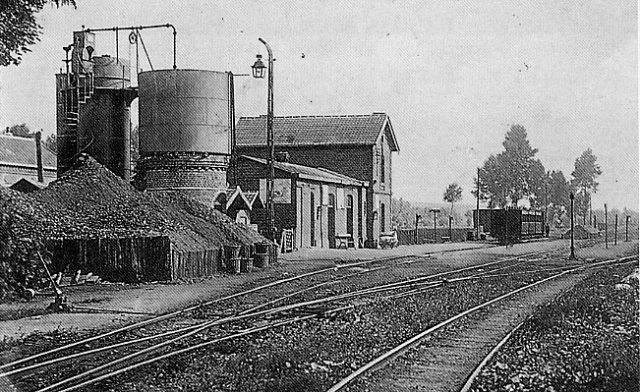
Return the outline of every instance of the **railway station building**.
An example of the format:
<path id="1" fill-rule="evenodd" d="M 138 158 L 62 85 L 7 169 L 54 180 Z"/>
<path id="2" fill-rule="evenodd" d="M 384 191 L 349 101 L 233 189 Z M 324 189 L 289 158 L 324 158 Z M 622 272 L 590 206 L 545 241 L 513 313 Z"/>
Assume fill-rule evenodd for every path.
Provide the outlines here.
<path id="1" fill-rule="evenodd" d="M 362 207 L 362 231 L 354 230 L 354 239 L 358 245 L 358 237 L 365 247 L 377 247 L 380 233 L 391 230 L 392 165 L 392 154 L 399 151 L 397 140 L 389 117 L 385 112 L 363 115 L 297 116 L 275 117 L 273 125 L 275 154 L 289 164 L 322 169 L 325 173 L 332 172 L 337 176 L 345 176 L 362 184 L 350 183 L 352 187 L 361 188 L 362 194 L 362 203 L 358 204 L 354 193 L 354 203 Z M 240 118 L 236 127 L 237 154 L 266 160 L 266 116 Z M 302 234 L 301 246 L 334 246 L 333 241 L 323 242 L 317 232 L 315 242 L 311 240 L 310 233 Z M 314 195 L 316 205 L 329 206 L 328 191 L 326 196 L 309 192 L 307 197 Z M 310 200 L 303 195 L 302 202 L 296 210 L 303 209 Z M 336 232 L 330 235 L 340 234 L 341 227 L 336 227 Z M 303 211 L 300 217 L 309 216 Z M 296 221 L 289 222 L 295 227 Z M 241 168 L 237 171 L 245 175 Z M 251 189 L 243 185 L 242 189 Z M 278 212 L 276 204 L 276 216 Z"/>

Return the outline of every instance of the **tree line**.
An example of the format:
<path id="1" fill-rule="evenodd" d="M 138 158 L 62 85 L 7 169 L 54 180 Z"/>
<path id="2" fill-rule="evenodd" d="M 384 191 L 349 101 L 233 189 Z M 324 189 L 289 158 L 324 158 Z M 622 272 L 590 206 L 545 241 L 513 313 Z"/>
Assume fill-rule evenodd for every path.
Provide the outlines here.
<path id="1" fill-rule="evenodd" d="M 527 137 L 527 131 L 522 125 L 511 125 L 502 144 L 504 151 L 490 155 L 479 170 L 479 177 L 473 180 L 475 189 L 470 192 L 475 198 L 479 190 L 481 200 L 487 203 L 488 208 L 504 208 L 509 207 L 518 208 L 520 202 L 527 201 L 531 209 L 546 209 L 548 213 L 548 222 L 560 225 L 568 213 L 570 203 L 569 194 L 575 194 L 574 207 L 575 214 L 582 217 L 583 224 L 587 224 L 587 218 L 591 219 L 591 196 L 597 192 L 599 184 L 597 180 L 602 171 L 592 150 L 588 147 L 576 160 L 569 180 L 560 169 L 548 171 L 536 156 L 538 149 L 532 147 Z"/>

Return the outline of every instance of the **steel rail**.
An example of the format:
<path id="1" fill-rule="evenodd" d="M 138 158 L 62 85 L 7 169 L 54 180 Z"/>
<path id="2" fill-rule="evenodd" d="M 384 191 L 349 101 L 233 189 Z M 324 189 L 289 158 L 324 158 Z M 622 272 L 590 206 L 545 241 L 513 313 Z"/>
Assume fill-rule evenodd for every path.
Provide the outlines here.
<path id="1" fill-rule="evenodd" d="M 480 373 L 484 367 L 502 347 L 511 337 L 528 319 L 528 318 L 514 327 L 485 357 L 475 369 L 466 381 L 460 392 L 468 392 L 470 389 L 474 381 Z"/>
<path id="2" fill-rule="evenodd" d="M 399 287 L 384 285 L 381 289 L 373 288 L 369 288 L 322 298 L 297 303 L 259 311 L 248 314 L 242 314 L 205 322 L 196 326 L 188 332 L 172 339 L 146 348 L 88 370 L 84 372 L 63 380 L 39 390 L 38 392 L 45 392 L 85 377 L 113 366 L 130 360 L 145 354 L 154 352 L 174 343 L 216 326 L 243 320 L 254 317 L 272 315 L 288 311 L 304 308 L 310 306 L 377 293 L 383 291 L 388 291 L 397 289 Z M 455 270 L 434 274 L 432 277 L 455 273 L 475 268 L 512 260 L 515 258 L 509 258 L 470 267 L 466 267 Z"/>
<path id="3" fill-rule="evenodd" d="M 224 297 L 191 306 L 132 324 L 75 342 L 33 355 L 8 363 L 0 365 L 0 370 L 11 369 L 19 365 L 82 345 L 127 331 L 137 329 L 149 325 L 157 323 L 207 307 L 223 301 L 225 301 L 243 296 L 272 287 L 308 277 L 345 268 L 351 268 L 363 265 L 379 262 L 386 262 L 405 258 L 418 257 L 431 254 L 457 252 L 470 250 L 490 248 L 494 246 L 484 246 L 482 247 L 464 247 L 439 251 L 427 252 L 420 255 L 412 255 L 392 256 L 381 258 L 374 258 L 351 263 L 342 264 L 313 271 L 287 278 L 278 280 L 244 291 L 228 295 Z M 22 373 L 22 369 L 32 369 L 40 367 L 36 364 L 28 367 L 12 370 L 10 374 Z M 8 375 L 8 372 L 0 373 L 0 377 Z M 478 265 L 479 268 L 484 265 Z M 65 360 L 64 356 L 61 361 Z"/>
<path id="4" fill-rule="evenodd" d="M 220 302 L 236 298 L 279 285 L 311 276 L 333 271 L 336 269 L 347 268 L 373 263 L 377 261 L 387 261 L 399 258 L 410 257 L 415 256 L 392 256 L 392 257 L 377 259 L 372 259 L 330 267 L 302 274 L 268 283 L 257 287 L 240 292 L 228 295 L 217 299 L 194 305 L 172 312 L 135 323 L 104 333 L 40 353 L 36 354 L 8 363 L 0 365 L 0 370 L 11 368 L 31 361 L 37 359 L 82 345 L 107 337 L 124 332 L 160 322 L 200 309 L 213 305 Z M 5 376 L 7 373 L 0 373 L 0 377 Z"/>
<path id="5" fill-rule="evenodd" d="M 475 306 L 439 323 L 415 336 L 372 360 L 349 375 L 331 387 L 325 392 L 336 392 L 341 390 L 358 378 L 367 372 L 376 370 L 384 366 L 391 361 L 417 345 L 427 336 L 440 329 L 466 316 L 528 289 L 535 287 L 541 284 L 573 272 L 602 265 L 622 262 L 626 258 L 608 260 L 586 266 L 582 266 L 567 270 L 522 287 Z M 637 259 L 637 254 L 628 258 L 628 260 Z"/>
<path id="6" fill-rule="evenodd" d="M 460 392 L 468 392 L 471 388 L 472 385 L 475 380 L 480 374 L 482 370 L 487 364 L 495 355 L 507 342 L 515 332 L 521 328 L 531 317 L 527 317 L 527 318 L 510 330 L 508 334 L 499 342 L 493 348 L 484 358 L 478 365 L 467 379 Z M 628 261 L 623 261 L 619 263 L 624 263 Z"/>
<path id="7" fill-rule="evenodd" d="M 306 315 L 308 316 L 297 317 L 293 319 L 282 321 L 259 327 L 251 328 L 241 332 L 188 347 L 175 351 L 170 352 L 157 357 L 142 361 L 114 371 L 69 387 L 59 391 L 60 392 L 69 392 L 95 383 L 132 370 L 142 366 L 146 365 L 174 356 L 198 349 L 209 345 L 244 336 L 285 325 L 297 322 L 316 317 L 316 315 Z"/>

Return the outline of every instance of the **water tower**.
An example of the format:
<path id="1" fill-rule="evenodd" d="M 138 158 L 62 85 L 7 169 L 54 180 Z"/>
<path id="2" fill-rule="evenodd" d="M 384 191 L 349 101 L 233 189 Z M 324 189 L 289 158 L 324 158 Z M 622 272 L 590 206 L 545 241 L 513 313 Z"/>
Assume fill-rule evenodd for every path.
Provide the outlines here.
<path id="1" fill-rule="evenodd" d="M 95 56 L 95 34 L 86 30 L 74 32 L 74 43 L 64 48 L 67 54 L 66 63 L 66 73 L 56 74 L 57 105 L 58 175 L 64 173 L 82 152 L 90 155 L 117 175 L 128 181 L 130 177 L 130 104 L 137 95 L 137 90 L 130 85 L 130 66 L 128 61 L 107 55 Z"/>
<path id="2" fill-rule="evenodd" d="M 138 75 L 139 95 L 140 159 L 136 165 L 137 186 L 148 191 L 177 191 L 211 206 L 225 201 L 227 185 L 227 172 L 230 156 L 231 101 L 230 95 L 231 74 L 222 72 L 182 69 L 145 71 Z"/>

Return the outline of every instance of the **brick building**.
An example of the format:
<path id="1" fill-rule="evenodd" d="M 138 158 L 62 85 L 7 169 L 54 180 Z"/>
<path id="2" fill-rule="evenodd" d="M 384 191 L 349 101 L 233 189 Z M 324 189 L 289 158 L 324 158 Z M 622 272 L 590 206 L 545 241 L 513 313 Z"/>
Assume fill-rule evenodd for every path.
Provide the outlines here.
<path id="1" fill-rule="evenodd" d="M 353 241 L 353 245 L 363 241 L 367 236 L 365 204 L 364 200 L 367 194 L 368 182 L 359 180 L 319 167 L 309 167 L 286 162 L 274 162 L 274 197 L 275 225 L 279 237 L 283 230 L 289 230 L 293 233 L 292 248 L 298 248 L 315 246 L 335 249 L 340 244 L 337 239 L 350 237 Z M 266 199 L 266 185 L 265 174 L 267 170 L 266 160 L 247 156 L 240 156 L 238 160 L 239 186 L 245 189 L 259 190 L 261 199 Z M 260 229 L 264 230 L 266 226 L 266 214 L 264 209 L 254 210 L 253 222 L 257 221 Z"/>
<path id="2" fill-rule="evenodd" d="M 390 208 L 392 192 L 392 152 L 399 152 L 397 141 L 389 117 L 384 113 L 374 113 L 370 115 L 302 116 L 274 118 L 274 143 L 276 155 L 286 155 L 290 163 L 311 167 L 321 167 L 369 184 L 362 199 L 363 217 L 363 238 L 366 246 L 375 247 L 380 233 L 391 230 Z M 239 154 L 266 159 L 266 116 L 240 118 L 236 128 L 237 138 L 237 150 Z"/>
<path id="3" fill-rule="evenodd" d="M 42 158 L 42 182 L 38 182 L 38 165 L 36 140 L 32 138 L 17 137 L 8 135 L 0 135 L 0 186 L 9 187 L 15 185 L 19 186 L 27 181 L 36 187 L 45 186 L 50 182 L 56 179 L 56 155 L 44 147 L 41 148 Z M 24 189 L 24 186 L 17 188 Z"/>

